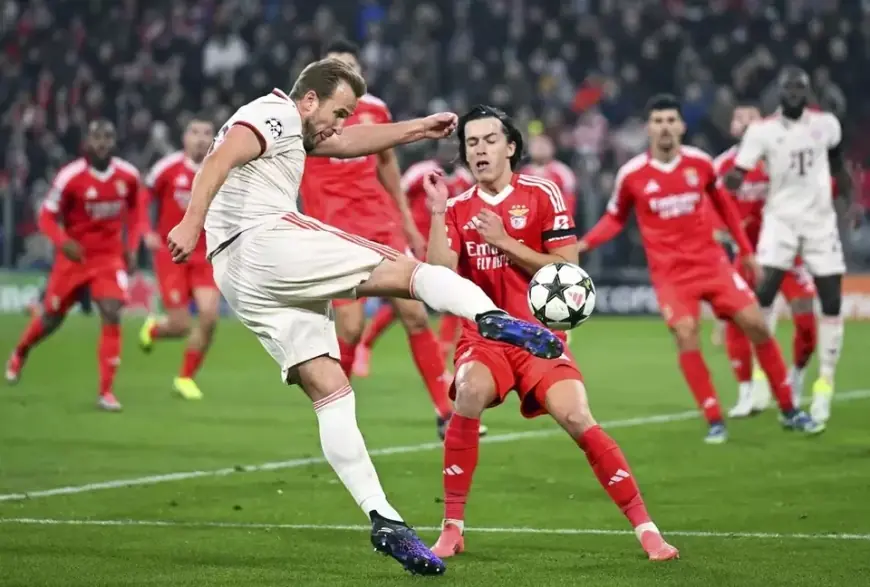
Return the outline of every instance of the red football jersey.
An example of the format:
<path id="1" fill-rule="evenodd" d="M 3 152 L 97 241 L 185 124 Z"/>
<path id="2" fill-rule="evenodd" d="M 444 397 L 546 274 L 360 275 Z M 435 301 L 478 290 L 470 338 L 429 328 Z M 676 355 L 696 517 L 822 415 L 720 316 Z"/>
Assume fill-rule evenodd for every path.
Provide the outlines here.
<path id="1" fill-rule="evenodd" d="M 530 164 L 521 169 L 520 173 L 546 179 L 556 184 L 562 192 L 564 198 L 568 209 L 571 214 L 575 213 L 577 183 L 576 176 L 572 169 L 567 165 L 557 160 L 553 160 L 548 163 L 543 165 Z"/>
<path id="2" fill-rule="evenodd" d="M 719 190 L 733 196 L 735 201 L 747 235 L 754 248 L 757 244 L 760 234 L 764 204 L 769 185 L 769 180 L 762 161 L 754 169 L 746 173 L 742 185 L 736 194 L 729 193 L 719 181 Z M 714 160 L 714 169 L 718 178 L 721 178 L 734 167 L 734 163 L 738 148 L 734 146 L 721 154 Z M 713 209 L 714 218 L 717 228 L 724 229 L 724 223 L 718 213 Z"/>
<path id="3" fill-rule="evenodd" d="M 493 210 L 501 216 L 507 233 L 535 251 L 541 253 L 577 243 L 573 219 L 558 187 L 549 181 L 515 173 L 510 184 L 500 194 L 490 195 L 476 186 L 448 201 L 446 220 L 449 245 L 458 255 L 457 272 L 482 288 L 498 306 L 514 316 L 531 321 L 535 321 L 527 303 L 527 289 L 532 276 L 510 263 L 506 255 L 496 248 L 486 243 L 477 229 L 477 216 L 484 209 Z"/>
<path id="4" fill-rule="evenodd" d="M 76 241 L 84 248 L 85 258 L 102 255 L 123 255 L 126 249 L 123 240 L 124 227 L 129 219 L 130 229 L 138 219 L 128 217 L 128 212 L 136 209 L 140 180 L 138 171 L 131 163 L 113 156 L 107 169 L 101 172 L 91 168 L 85 158 L 79 158 L 60 169 L 53 181 L 42 208 L 61 222 L 68 237 Z"/>
<path id="5" fill-rule="evenodd" d="M 199 166 L 187 157 L 182 151 L 177 151 L 162 158 L 153 166 L 144 179 L 145 187 L 148 189 L 151 201 L 156 202 L 157 208 L 156 231 L 164 241 L 170 230 L 181 222 L 190 200 L 192 183 Z M 206 252 L 205 238 L 200 238 L 197 244 L 192 256 L 205 258 Z"/>
<path id="6" fill-rule="evenodd" d="M 345 226 L 350 217 L 354 223 L 366 226 L 383 222 L 385 217 L 395 220 L 398 216 L 398 209 L 378 178 L 378 156 L 374 154 L 350 159 L 307 157 L 300 190 L 305 213 L 329 224 Z M 385 103 L 377 98 L 367 94 L 360 98 L 356 109 L 345 123 L 345 127 L 359 124 L 376 124 L 392 122 L 392 117 Z M 332 220 L 338 216 L 338 221 Z"/>
<path id="7" fill-rule="evenodd" d="M 418 229 L 424 237 L 428 238 L 431 221 L 431 215 L 426 206 L 426 195 L 424 185 L 425 176 L 433 172 L 442 174 L 447 185 L 450 196 L 455 197 L 469 189 L 474 185 L 474 179 L 470 172 L 463 167 L 456 167 L 451 175 L 447 175 L 436 160 L 424 160 L 410 166 L 403 175 L 401 185 L 406 195 L 413 218 Z"/>
<path id="8" fill-rule="evenodd" d="M 621 167 L 617 173 L 613 194 L 606 210 L 622 226 L 634 208 L 653 281 L 665 281 L 707 272 L 727 259 L 721 247 L 714 239 L 714 226 L 709 197 L 717 197 L 716 176 L 711 157 L 699 149 L 683 146 L 678 156 L 668 164 L 658 162 L 645 153 L 636 156 Z"/>

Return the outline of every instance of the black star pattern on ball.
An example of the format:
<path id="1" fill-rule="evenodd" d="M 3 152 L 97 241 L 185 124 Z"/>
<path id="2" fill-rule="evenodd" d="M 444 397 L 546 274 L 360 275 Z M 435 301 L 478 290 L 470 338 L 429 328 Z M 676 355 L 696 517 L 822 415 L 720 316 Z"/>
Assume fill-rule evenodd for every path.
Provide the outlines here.
<path id="1" fill-rule="evenodd" d="M 546 283 L 541 283 L 540 285 L 547 289 L 548 293 L 546 304 L 555 299 L 563 301 L 565 300 L 565 292 L 573 286 L 570 284 L 563 284 L 560 279 L 558 272 L 557 272 L 552 282 Z"/>

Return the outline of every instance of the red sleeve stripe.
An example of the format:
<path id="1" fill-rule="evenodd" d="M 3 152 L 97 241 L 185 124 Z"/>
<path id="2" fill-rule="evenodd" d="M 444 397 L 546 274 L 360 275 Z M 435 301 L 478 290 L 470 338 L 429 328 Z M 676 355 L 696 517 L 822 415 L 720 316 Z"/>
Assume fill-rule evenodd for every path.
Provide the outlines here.
<path id="1" fill-rule="evenodd" d="M 257 138 L 259 142 L 260 146 L 260 152 L 258 156 L 262 156 L 265 152 L 267 147 L 266 141 L 260 130 L 256 128 L 253 124 L 245 121 L 237 121 L 232 124 L 232 126 L 242 126 L 247 128 L 253 132 Z"/>

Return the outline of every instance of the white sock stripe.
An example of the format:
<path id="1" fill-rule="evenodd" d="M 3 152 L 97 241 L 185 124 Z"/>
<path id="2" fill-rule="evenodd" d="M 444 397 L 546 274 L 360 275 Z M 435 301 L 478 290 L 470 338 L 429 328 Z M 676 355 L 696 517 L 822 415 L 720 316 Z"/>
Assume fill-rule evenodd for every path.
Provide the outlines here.
<path id="1" fill-rule="evenodd" d="M 316 411 L 352 393 L 353 391 L 351 386 L 347 385 L 328 396 L 314 402 L 313 405 L 314 410 Z"/>

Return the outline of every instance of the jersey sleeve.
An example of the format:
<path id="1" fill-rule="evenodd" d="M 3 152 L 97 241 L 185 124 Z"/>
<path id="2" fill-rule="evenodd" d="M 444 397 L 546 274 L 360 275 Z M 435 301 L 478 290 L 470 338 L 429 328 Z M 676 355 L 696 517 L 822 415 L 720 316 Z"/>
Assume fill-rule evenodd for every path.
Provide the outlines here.
<path id="1" fill-rule="evenodd" d="M 547 251 L 577 243 L 577 237 L 572 212 L 568 209 L 566 201 L 560 189 L 555 183 L 548 181 L 543 181 L 538 188 L 540 205 L 542 210 L 541 218 L 542 244 Z"/>
<path id="2" fill-rule="evenodd" d="M 747 129 L 740 143 L 733 165 L 742 170 L 747 171 L 755 168 L 758 163 L 764 156 L 765 152 L 764 129 L 762 125 L 758 123 L 751 123 Z"/>
<path id="3" fill-rule="evenodd" d="M 831 113 L 822 113 L 821 119 L 822 132 L 826 142 L 826 146 L 828 149 L 832 149 L 838 146 L 842 140 L 842 127 L 836 116 Z"/>
<path id="4" fill-rule="evenodd" d="M 244 126 L 255 134 L 260 144 L 260 157 L 268 157 L 280 152 L 290 139 L 302 136 L 302 121 L 294 104 L 283 101 L 253 102 L 248 104 L 239 109 L 231 122 L 230 126 Z"/>
<path id="5" fill-rule="evenodd" d="M 633 194 L 627 184 L 626 179 L 627 173 L 624 169 L 620 169 L 617 173 L 614 183 L 613 191 L 607 205 L 606 214 L 617 220 L 620 224 L 624 224 L 628 219 L 634 204 Z"/>
<path id="6" fill-rule="evenodd" d="M 453 207 L 449 207 L 445 215 L 445 220 L 447 237 L 447 241 L 450 248 L 454 253 L 459 254 L 462 247 L 461 238 L 455 206 Z"/>

